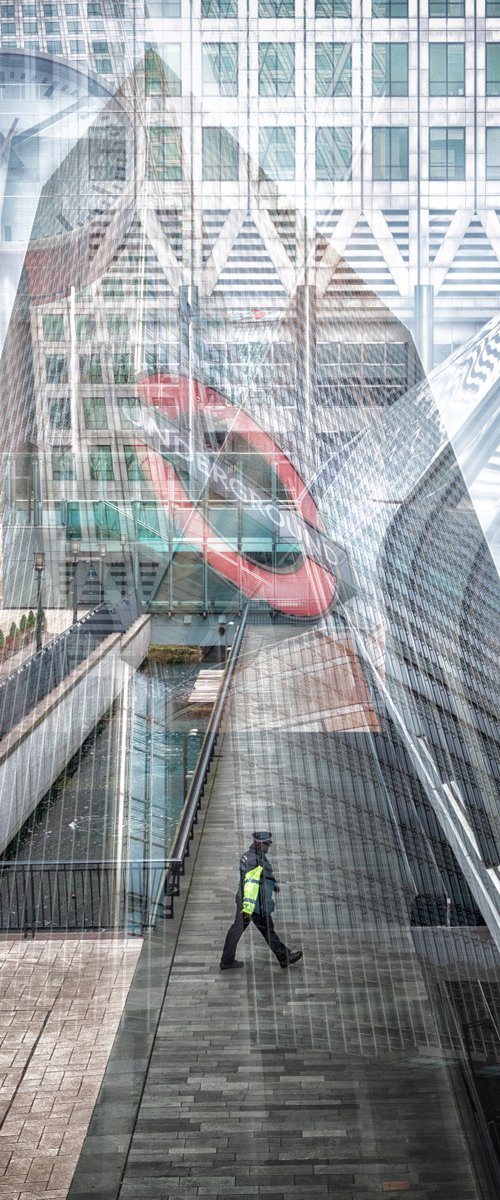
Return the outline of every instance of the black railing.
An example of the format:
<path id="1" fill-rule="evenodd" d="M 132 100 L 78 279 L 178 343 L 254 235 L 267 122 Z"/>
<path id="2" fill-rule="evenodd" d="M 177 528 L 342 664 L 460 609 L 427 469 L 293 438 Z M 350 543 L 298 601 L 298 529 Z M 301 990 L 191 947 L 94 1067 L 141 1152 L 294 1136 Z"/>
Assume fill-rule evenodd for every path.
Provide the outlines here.
<path id="1" fill-rule="evenodd" d="M 0 682 L 0 738 L 4 737 L 42 700 L 48 695 L 113 632 L 125 632 L 140 615 L 137 593 L 133 592 L 114 606 L 102 604 L 73 625 L 34 654 L 20 667 Z"/>
<path id="2" fill-rule="evenodd" d="M 102 930 L 125 930 L 130 933 L 140 933 L 160 917 L 166 915 L 170 905 L 166 892 L 166 867 L 163 859 L 150 861 L 57 863 L 53 862 L 0 862 L 0 931 L 32 934 L 58 930 L 81 933 Z"/>
<path id="3" fill-rule="evenodd" d="M 27 936 L 46 931 L 88 932 L 99 930 L 124 930 L 136 935 L 155 925 L 160 917 L 173 917 L 175 897 L 180 895 L 180 878 L 183 874 L 222 720 L 232 678 L 242 642 L 247 614 L 246 610 L 238 627 L 223 674 L 220 690 L 207 727 L 176 832 L 170 857 L 159 860 L 91 862 L 32 862 L 0 861 L 0 932 L 22 932 Z M 104 616 L 102 607 L 95 615 Z"/>
<path id="4" fill-rule="evenodd" d="M 249 606 L 247 605 L 240 620 L 225 667 L 219 693 L 211 714 L 198 759 L 178 825 L 170 855 L 167 860 L 166 891 L 169 902 L 167 915 L 173 916 L 174 898 L 180 894 L 180 878 L 185 872 L 185 860 L 189 853 L 189 848 L 197 821 L 210 766 L 213 757 L 234 672 L 238 658 L 248 617 Z"/>

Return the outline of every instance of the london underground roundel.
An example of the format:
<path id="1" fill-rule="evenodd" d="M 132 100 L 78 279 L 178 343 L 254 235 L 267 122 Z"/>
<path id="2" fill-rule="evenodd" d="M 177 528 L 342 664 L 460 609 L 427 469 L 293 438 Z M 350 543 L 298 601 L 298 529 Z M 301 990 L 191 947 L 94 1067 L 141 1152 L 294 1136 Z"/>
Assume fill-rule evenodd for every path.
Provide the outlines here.
<path id="1" fill-rule="evenodd" d="M 215 531 L 190 495 L 180 471 L 178 456 L 170 462 L 150 446 L 142 447 L 146 454 L 153 488 L 158 501 L 173 512 L 176 526 L 183 535 L 201 548 L 209 565 L 251 599 L 266 601 L 273 608 L 288 614 L 312 618 L 320 616 L 328 611 L 335 597 L 337 581 L 333 573 L 305 553 L 296 565 L 281 571 L 252 562 L 246 554 L 236 550 Z M 288 503 L 313 530 L 324 531 L 324 525 L 316 504 L 296 469 L 268 432 L 263 430 L 247 412 L 232 405 L 213 389 L 184 377 L 161 375 L 143 380 L 138 386 L 143 403 L 161 412 L 168 422 L 180 426 L 190 410 L 202 415 L 212 409 L 219 423 L 223 424 L 252 450 L 262 456 L 272 467 L 280 483 L 285 489 Z"/>

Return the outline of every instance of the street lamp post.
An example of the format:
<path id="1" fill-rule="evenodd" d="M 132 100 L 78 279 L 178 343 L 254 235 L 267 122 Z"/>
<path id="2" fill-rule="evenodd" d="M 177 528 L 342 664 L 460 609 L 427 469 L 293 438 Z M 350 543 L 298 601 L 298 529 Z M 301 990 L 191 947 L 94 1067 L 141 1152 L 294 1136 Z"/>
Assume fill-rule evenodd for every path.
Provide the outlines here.
<path id="1" fill-rule="evenodd" d="M 198 735 L 198 729 L 192 728 L 184 735 L 183 774 L 183 793 L 184 799 L 186 798 L 193 772 L 189 770 L 189 755 L 190 739 L 193 737 Z"/>
<path id="2" fill-rule="evenodd" d="M 223 661 L 225 661 L 227 642 L 224 644 L 223 638 L 227 637 L 226 629 L 226 625 L 222 621 L 219 623 L 218 630 L 219 636 L 221 640 L 220 642 L 219 655 L 219 662 L 222 666 Z"/>
<path id="3" fill-rule="evenodd" d="M 103 604 L 105 596 L 104 581 L 104 574 L 105 562 L 107 550 L 106 544 L 102 544 L 99 551 L 101 560 L 100 583 L 100 603 Z"/>
<path id="4" fill-rule="evenodd" d="M 80 540 L 74 539 L 71 546 L 72 556 L 73 578 L 73 614 L 72 618 L 73 624 L 76 624 L 78 617 L 78 605 L 77 582 L 77 575 L 80 547 Z"/>
<path id="5" fill-rule="evenodd" d="M 123 562 L 122 590 L 122 600 L 127 593 L 127 574 L 126 551 L 126 539 L 123 534 L 120 539 Z"/>
<path id="6" fill-rule="evenodd" d="M 234 621 L 229 621 L 229 622 L 226 628 L 225 643 L 226 641 L 226 651 L 225 658 L 227 663 L 228 656 L 231 652 L 234 632 Z M 231 640 L 232 641 L 228 642 L 228 636 L 230 628 L 232 632 L 231 635 Z"/>
<path id="7" fill-rule="evenodd" d="M 42 577 L 45 566 L 45 553 L 40 551 L 34 552 L 34 569 L 37 575 L 37 604 L 36 627 L 36 652 L 40 651 L 42 647 Z"/>

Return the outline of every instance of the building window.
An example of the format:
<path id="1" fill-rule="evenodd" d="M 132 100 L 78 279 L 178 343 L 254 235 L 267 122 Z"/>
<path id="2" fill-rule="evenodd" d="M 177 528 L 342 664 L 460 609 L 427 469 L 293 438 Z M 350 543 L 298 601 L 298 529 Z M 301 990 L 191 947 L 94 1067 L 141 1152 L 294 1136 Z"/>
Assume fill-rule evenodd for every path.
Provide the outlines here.
<path id="1" fill-rule="evenodd" d="M 46 21 L 45 24 L 46 33 L 49 35 L 60 35 L 61 30 L 59 21 Z M 14 27 L 14 33 L 15 31 L 15 25 Z"/>
<path id="2" fill-rule="evenodd" d="M 70 54 L 82 56 L 86 53 L 85 43 L 82 39 L 70 39 Z"/>
<path id="3" fill-rule="evenodd" d="M 63 51 L 62 44 L 62 40 L 47 40 L 47 53 L 54 55 L 62 55 Z"/>
<path id="4" fill-rule="evenodd" d="M 87 4 L 87 13 L 88 17 L 102 17 L 102 12 L 101 3 L 97 0 L 90 0 Z"/>
<path id="5" fill-rule="evenodd" d="M 394 126 L 392 127 L 373 127 L 373 180 L 378 181 L 386 180 L 391 181 L 408 180 L 408 127 Z"/>
<path id="6" fill-rule="evenodd" d="M 77 539 L 81 540 L 82 534 L 81 528 L 80 509 L 79 504 L 74 502 L 63 501 L 55 503 L 56 523 L 59 527 L 64 527 L 66 532 L 66 540 Z"/>
<path id="7" fill-rule="evenodd" d="M 382 18 L 407 18 L 408 14 L 408 0 L 372 0 L 372 16 Z"/>
<path id="8" fill-rule="evenodd" d="M 99 445 L 89 449 L 89 455 L 90 477 L 92 481 L 110 481 L 114 480 L 114 474 L 111 447 L 108 445 Z"/>
<path id="9" fill-rule="evenodd" d="M 110 277 L 103 277 L 102 284 L 103 296 L 112 299 L 122 299 L 124 294 L 123 287 L 123 282 L 121 278 L 112 276 Z"/>
<path id="10" fill-rule="evenodd" d="M 61 354 L 45 355 L 46 380 L 48 384 L 59 384 L 68 382 L 68 372 L 66 355 Z"/>
<path id="11" fill-rule="evenodd" d="M 181 16 L 181 5 L 180 0 L 147 0 L 147 10 L 149 18 L 175 18 Z"/>
<path id="12" fill-rule="evenodd" d="M 336 181 L 347 180 L 351 179 L 352 159 L 352 132 L 350 127 L 322 127 L 317 129 L 316 138 L 316 181 Z"/>
<path id="13" fill-rule="evenodd" d="M 293 18 L 295 14 L 295 0 L 259 0 L 258 13 L 259 17 L 266 18 Z"/>
<path id="14" fill-rule="evenodd" d="M 500 0 L 486 0 L 486 17 L 496 17 L 500 16 Z"/>
<path id="15" fill-rule="evenodd" d="M 108 74 L 112 72 L 112 66 L 111 59 L 109 56 L 109 46 L 107 41 L 95 41 L 91 43 L 95 59 L 95 67 L 97 72 L 100 73 Z"/>
<path id="16" fill-rule="evenodd" d="M 79 316 L 76 319 L 76 334 L 78 341 L 88 341 L 96 337 L 96 323 L 95 318 Z"/>
<path id="17" fill-rule="evenodd" d="M 64 323 L 62 314 L 47 314 L 42 317 L 43 336 L 46 341 L 60 341 L 64 339 Z"/>
<path id="18" fill-rule="evenodd" d="M 215 18 L 236 18 L 238 14 L 238 9 L 237 0 L 202 0 L 202 17 Z"/>
<path id="19" fill-rule="evenodd" d="M 434 96 L 463 96 L 465 92 L 465 49 L 463 43 L 430 43 L 429 48 L 429 95 Z"/>
<path id="20" fill-rule="evenodd" d="M 76 480 L 76 471 L 74 455 L 69 448 L 64 447 L 56 450 L 52 451 L 52 468 L 53 480 L 57 482 L 61 481 Z"/>
<path id="21" fill-rule="evenodd" d="M 203 180 L 226 181 L 237 180 L 239 172 L 239 153 L 236 132 L 222 127 L 205 127 L 202 131 Z"/>
<path id="22" fill-rule="evenodd" d="M 129 323 L 127 317 L 117 316 L 110 316 L 107 320 L 107 324 L 109 336 L 114 340 L 126 340 L 129 336 Z"/>
<path id="23" fill-rule="evenodd" d="M 147 476 L 147 451 L 142 451 L 141 456 L 135 447 L 130 445 L 124 445 L 124 451 L 127 479 L 131 481 L 143 481 Z"/>
<path id="24" fill-rule="evenodd" d="M 141 421 L 141 404 L 134 395 L 133 397 L 119 397 L 117 401 L 121 424 L 123 428 L 140 427 Z"/>
<path id="25" fill-rule="evenodd" d="M 486 94 L 489 96 L 500 96 L 500 43 L 488 43 L 486 46 Z"/>
<path id="26" fill-rule="evenodd" d="M 66 398 L 55 398 L 50 400 L 49 405 L 49 424 L 52 430 L 71 429 L 71 418 L 70 401 Z"/>
<path id="27" fill-rule="evenodd" d="M 137 540 L 146 541 L 160 539 L 160 532 L 157 505 L 153 502 L 138 502 L 133 504 L 134 527 Z"/>
<path id="28" fill-rule="evenodd" d="M 161 54 L 151 48 L 146 50 L 145 61 L 145 94 L 149 96 L 156 95 L 181 96 L 181 48 L 179 43 L 167 44 L 161 44 Z"/>
<path id="29" fill-rule="evenodd" d="M 463 18 L 465 14 L 465 0 L 429 0 L 429 17 L 452 18 Z"/>
<path id="30" fill-rule="evenodd" d="M 93 504 L 95 531 L 97 540 L 119 540 L 121 532 L 121 528 L 119 512 L 116 506 L 102 501 L 98 501 Z"/>
<path id="31" fill-rule="evenodd" d="M 113 372 L 114 382 L 118 384 L 127 384 L 133 382 L 134 378 L 134 358 L 131 352 L 117 353 L 113 355 Z"/>
<path id="32" fill-rule="evenodd" d="M 408 43 L 374 43 L 372 49 L 372 73 L 373 95 L 378 96 L 408 96 Z"/>
<path id="33" fill-rule="evenodd" d="M 179 127 L 159 125 L 149 127 L 149 151 L 148 180 L 177 181 L 182 179 L 182 169 L 181 136 Z"/>
<path id="34" fill-rule="evenodd" d="M 465 128 L 445 127 L 437 127 L 429 130 L 429 179 L 435 181 L 442 181 L 465 180 Z"/>
<path id="35" fill-rule="evenodd" d="M 205 43 L 202 48 L 203 60 L 203 94 L 209 96 L 238 96 L 238 47 L 236 43 L 217 42 L 219 43 Z"/>
<path id="36" fill-rule="evenodd" d="M 83 401 L 84 421 L 87 429 L 92 430 L 106 429 L 108 425 L 106 407 L 106 403 L 104 397 L 85 397 Z"/>
<path id="37" fill-rule="evenodd" d="M 491 127 L 486 129 L 486 176 L 487 180 L 500 180 L 500 127 Z"/>
<path id="38" fill-rule="evenodd" d="M 89 148 L 89 179 L 97 181 L 124 181 L 126 174 L 126 132 L 124 126 L 106 125 L 90 127 L 88 144 Z"/>
<path id="39" fill-rule="evenodd" d="M 284 180 L 294 179 L 295 174 L 295 128 L 291 126 L 285 127 L 278 127 L 274 126 L 261 128 L 259 132 L 259 162 L 261 179 Z"/>
<path id="40" fill-rule="evenodd" d="M 85 383 L 102 383 L 102 366 L 99 352 L 97 353 L 80 355 L 80 380 Z"/>
<path id="41" fill-rule="evenodd" d="M 295 44 L 288 42 L 284 43 L 264 42 L 259 44 L 259 96 L 294 96 L 295 69 Z"/>
<path id="42" fill-rule="evenodd" d="M 351 44 L 318 42 L 315 47 L 316 87 L 316 96 L 351 95 L 352 87 Z"/>
<path id="43" fill-rule="evenodd" d="M 351 18 L 352 14 L 352 9 L 351 0 L 315 0 L 315 14 L 317 18 L 331 18 L 336 17 Z"/>

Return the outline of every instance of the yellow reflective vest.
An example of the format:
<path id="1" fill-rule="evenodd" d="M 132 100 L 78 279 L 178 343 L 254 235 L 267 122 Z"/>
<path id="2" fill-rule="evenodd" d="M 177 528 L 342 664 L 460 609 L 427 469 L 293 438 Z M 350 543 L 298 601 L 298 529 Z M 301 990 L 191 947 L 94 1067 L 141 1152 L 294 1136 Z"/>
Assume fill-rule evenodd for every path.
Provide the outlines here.
<path id="1" fill-rule="evenodd" d="M 264 867 L 260 865 L 245 872 L 243 883 L 243 897 L 242 912 L 249 916 L 253 915 L 259 895 L 260 887 Z"/>

